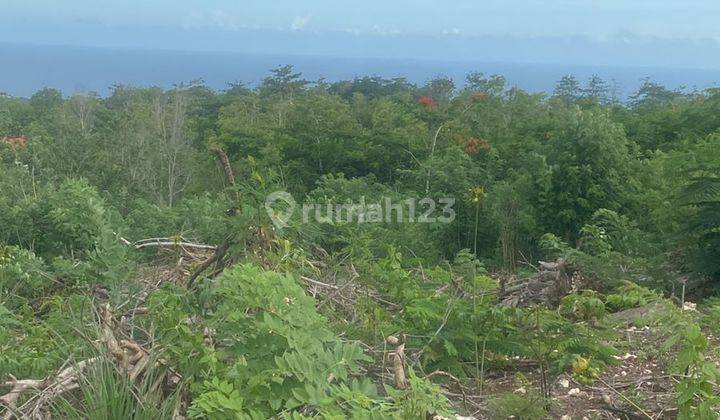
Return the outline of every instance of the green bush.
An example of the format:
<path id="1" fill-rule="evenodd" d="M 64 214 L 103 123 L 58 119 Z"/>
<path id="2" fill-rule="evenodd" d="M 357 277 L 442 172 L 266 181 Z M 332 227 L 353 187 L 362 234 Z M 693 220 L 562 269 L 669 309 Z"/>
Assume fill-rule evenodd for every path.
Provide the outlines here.
<path id="1" fill-rule="evenodd" d="M 366 379 L 360 379 L 362 363 L 370 361 L 358 345 L 340 340 L 328 327 L 327 320 L 316 311 L 315 303 L 293 277 L 247 265 L 240 265 L 227 270 L 203 290 L 201 300 L 207 316 L 203 322 L 192 314 L 195 306 L 169 289 L 154 293 L 149 300 L 159 343 L 174 355 L 194 353 L 197 357 L 186 364 L 195 366 L 182 371 L 193 376 L 193 403 L 190 411 L 194 417 L 229 418 L 265 417 L 281 412 L 290 413 L 298 411 L 333 416 L 350 415 L 357 411 L 378 410 L 383 407 L 374 385 Z M 212 334 L 212 344 L 207 341 L 207 332 Z"/>
<path id="2" fill-rule="evenodd" d="M 143 200 L 138 200 L 134 202 L 133 208 L 126 217 L 130 238 L 134 240 L 156 237 L 169 237 L 181 235 L 203 242 L 216 244 L 221 242 L 227 234 L 227 229 L 225 212 L 228 208 L 226 201 L 220 197 L 214 197 L 208 194 L 184 199 L 174 207 L 162 207 Z"/>
<path id="3" fill-rule="evenodd" d="M 411 368 L 408 372 L 408 389 L 403 391 L 395 389 L 386 384 L 386 391 L 390 400 L 393 405 L 385 412 L 393 418 L 400 419 L 446 418 L 452 416 L 452 410 L 448 401 L 441 393 L 439 386 L 417 377 Z"/>
<path id="4" fill-rule="evenodd" d="M 676 383 L 675 390 L 678 407 L 678 419 L 682 420 L 699 419 L 717 419 L 720 415 L 720 397 L 717 392 L 717 384 L 720 379 L 720 371 L 714 362 L 705 356 L 710 349 L 708 340 L 698 325 L 686 318 L 678 322 L 675 326 L 676 333 L 662 345 L 664 352 L 674 346 L 679 350 L 676 361 L 673 367 L 680 380 Z"/>
<path id="5" fill-rule="evenodd" d="M 616 289 L 616 293 L 607 295 L 605 298 L 605 306 L 612 312 L 618 312 L 627 309 L 644 306 L 650 303 L 658 301 L 660 299 L 660 295 L 656 292 L 631 282 L 625 282 Z"/>
<path id="6" fill-rule="evenodd" d="M 48 198 L 49 210 L 46 216 L 49 231 L 47 238 L 46 249 L 54 253 L 85 251 L 93 249 L 105 223 L 105 209 L 103 201 L 95 189 L 83 179 L 68 179 L 62 183 L 58 189 L 50 194 Z"/>
<path id="7" fill-rule="evenodd" d="M 177 232 L 188 232 L 190 237 L 208 243 L 217 244 L 221 242 L 227 234 L 227 229 L 225 213 L 229 207 L 226 201 L 221 197 L 213 196 L 209 194 L 197 195 L 199 196 L 184 199 L 175 210 L 176 218 L 180 223 L 180 228 Z"/>
<path id="8" fill-rule="evenodd" d="M 53 284 L 53 279 L 51 275 L 47 273 L 47 269 L 44 261 L 28 250 L 13 246 L 4 246 L 0 245 L 0 297 L 0 301 L 9 302 L 17 302 L 18 298 L 22 300 L 37 298 L 43 296 L 46 292 Z"/>
<path id="9" fill-rule="evenodd" d="M 18 165 L 3 165 L 0 161 L 0 243 L 14 244 L 29 248 L 33 247 L 46 233 L 36 222 L 43 217 L 39 212 L 40 204 L 44 196 L 44 187 L 33 185 L 32 175 L 26 166 Z M 35 192 L 30 195 L 30 191 Z"/>
<path id="10" fill-rule="evenodd" d="M 69 359 L 80 360 L 88 355 L 89 350 L 92 349 L 78 331 L 88 334 L 94 333 L 87 327 L 94 324 L 94 314 L 90 300 L 83 296 L 53 297 L 41 306 L 39 312 L 43 312 L 43 317 L 38 317 L 30 306 L 17 307 L 13 312 L 5 306 L 0 305 L 0 378 L 6 378 L 11 374 L 19 378 L 36 377 L 44 377 L 51 371 L 58 368 Z"/>
<path id="11" fill-rule="evenodd" d="M 707 299 L 703 301 L 701 309 L 703 315 L 702 320 L 704 325 L 711 329 L 716 333 L 720 333 L 720 297 L 715 296 Z"/>
<path id="12" fill-rule="evenodd" d="M 598 294 L 591 291 L 587 291 L 580 294 L 570 294 L 563 297 L 560 302 L 559 311 L 564 316 L 572 319 L 586 321 L 593 321 L 602 319 L 606 313 L 605 305 L 598 295 Z"/>

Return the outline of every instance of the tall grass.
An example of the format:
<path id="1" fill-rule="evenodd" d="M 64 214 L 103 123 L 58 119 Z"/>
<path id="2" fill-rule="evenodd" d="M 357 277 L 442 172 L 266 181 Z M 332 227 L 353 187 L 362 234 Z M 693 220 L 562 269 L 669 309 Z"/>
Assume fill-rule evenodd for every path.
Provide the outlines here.
<path id="1" fill-rule="evenodd" d="M 165 393 L 164 389 L 165 375 L 164 368 L 150 366 L 142 378 L 131 382 L 126 375 L 118 370 L 112 362 L 103 356 L 98 362 L 89 367 L 81 379 L 77 390 L 67 394 L 55 402 L 52 408 L 53 417 L 66 419 L 143 420 L 171 419 L 176 405 L 178 392 Z"/>

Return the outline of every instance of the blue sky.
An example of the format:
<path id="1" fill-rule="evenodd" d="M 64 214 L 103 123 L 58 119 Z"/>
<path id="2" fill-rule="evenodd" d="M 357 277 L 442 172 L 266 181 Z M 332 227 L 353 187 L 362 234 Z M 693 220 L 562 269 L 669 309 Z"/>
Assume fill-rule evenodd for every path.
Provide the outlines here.
<path id="1" fill-rule="evenodd" d="M 714 0 L 432 0 L 154 0 L 0 0 L 0 43 L 139 49 L 338 56 L 361 58 L 383 58 L 627 66 L 642 66 L 720 69 L 720 0 Z"/>
<path id="2" fill-rule="evenodd" d="M 85 23 L 112 25 L 162 26 L 227 30 L 260 29 L 327 32 L 344 31 L 363 34 L 428 34 L 543 36 L 585 36 L 599 39 L 629 35 L 668 38 L 709 38 L 720 41 L 720 3 L 716 0 L 607 0 L 601 1 L 579 0 L 458 0 L 450 1 L 428 0 L 247 0 L 241 1 L 219 0 L 160 0 L 150 1 L 132 0 L 118 1 L 96 0 L 3 0 L 0 23 L 61 24 Z"/>

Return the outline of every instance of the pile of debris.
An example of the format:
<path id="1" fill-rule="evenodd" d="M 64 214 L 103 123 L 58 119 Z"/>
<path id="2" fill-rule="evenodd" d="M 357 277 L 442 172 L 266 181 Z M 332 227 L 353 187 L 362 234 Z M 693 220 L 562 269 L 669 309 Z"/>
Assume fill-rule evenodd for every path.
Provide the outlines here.
<path id="1" fill-rule="evenodd" d="M 554 262 L 548 262 L 540 261 L 537 274 L 531 277 L 501 282 L 499 301 L 508 306 L 528 306 L 538 304 L 544 304 L 550 307 L 556 307 L 562 297 L 581 288 L 582 278 L 579 272 L 563 259 L 559 259 Z"/>

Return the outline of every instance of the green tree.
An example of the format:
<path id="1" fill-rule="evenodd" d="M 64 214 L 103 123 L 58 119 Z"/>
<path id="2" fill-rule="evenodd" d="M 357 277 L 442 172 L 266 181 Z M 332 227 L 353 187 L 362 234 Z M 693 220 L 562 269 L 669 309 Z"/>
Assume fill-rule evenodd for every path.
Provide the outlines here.
<path id="1" fill-rule="evenodd" d="M 552 167 L 551 185 L 547 196 L 542 199 L 541 207 L 546 228 L 574 243 L 580 229 L 597 209 L 603 208 L 618 210 L 627 203 L 634 185 L 630 169 L 632 149 L 626 138 L 621 126 L 611 121 L 607 113 L 601 110 L 588 110 L 586 111 L 572 111 L 562 114 L 562 118 L 556 122 L 557 126 L 550 139 L 546 151 L 547 162 Z"/>
<path id="2" fill-rule="evenodd" d="M 553 97 L 557 98 L 567 105 L 575 103 L 581 98 L 581 89 L 580 84 L 576 78 L 572 75 L 564 75 L 557 83 L 553 92 Z"/>
<path id="3" fill-rule="evenodd" d="M 588 103 L 595 104 L 595 103 L 604 105 L 609 103 L 611 99 L 608 84 L 602 78 L 597 75 L 592 75 L 587 82 L 585 87 L 581 90 L 582 95 L 581 98 Z"/>
<path id="4" fill-rule="evenodd" d="M 264 79 L 259 90 L 261 94 L 267 96 L 278 95 L 285 99 L 290 99 L 302 92 L 310 82 L 302 78 L 302 73 L 294 72 L 294 67 L 291 65 L 278 66 L 276 69 L 271 70 L 272 75 Z"/>
<path id="5" fill-rule="evenodd" d="M 689 182 L 682 193 L 682 199 L 685 204 L 691 206 L 696 210 L 687 227 L 697 242 L 693 248 L 699 271 L 716 279 L 720 278 L 720 175 L 720 147 L 720 135 L 714 135 L 693 148 L 690 156 L 693 160 L 689 173 Z"/>

